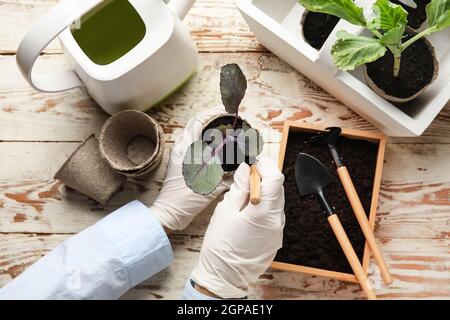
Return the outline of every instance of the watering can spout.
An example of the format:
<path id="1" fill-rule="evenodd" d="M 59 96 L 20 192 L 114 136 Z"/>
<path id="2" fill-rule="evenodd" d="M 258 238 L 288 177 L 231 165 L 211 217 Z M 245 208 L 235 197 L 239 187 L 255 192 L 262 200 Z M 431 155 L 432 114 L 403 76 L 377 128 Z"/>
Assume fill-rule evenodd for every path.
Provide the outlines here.
<path id="1" fill-rule="evenodd" d="M 183 20 L 186 15 L 195 2 L 195 0 L 171 0 L 168 4 L 169 8 L 173 11 L 173 13 L 179 16 L 180 20 Z"/>

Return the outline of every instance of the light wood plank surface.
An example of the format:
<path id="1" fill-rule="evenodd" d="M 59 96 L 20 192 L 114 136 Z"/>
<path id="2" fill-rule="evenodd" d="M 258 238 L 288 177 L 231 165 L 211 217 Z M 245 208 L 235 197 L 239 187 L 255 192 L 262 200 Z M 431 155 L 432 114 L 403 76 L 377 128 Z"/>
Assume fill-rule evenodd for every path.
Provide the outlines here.
<path id="1" fill-rule="evenodd" d="M 220 67 L 225 63 L 236 62 L 240 64 L 249 80 L 247 93 L 242 103 L 241 114 L 264 133 L 266 141 L 277 142 L 281 140 L 282 123 L 286 119 L 366 130 L 376 130 L 372 125 L 354 113 L 340 102 L 284 62 L 270 54 L 252 53 L 239 54 L 233 53 L 206 53 L 200 55 L 200 63 L 197 74 L 187 85 L 150 112 L 161 124 L 169 141 L 173 141 L 175 136 L 179 135 L 190 118 L 200 111 L 213 106 L 220 105 L 219 81 Z M 16 66 L 14 56 L 0 56 L 0 69 L 8 76 L 0 77 L 0 140 L 13 141 L 82 141 L 88 133 L 99 131 L 107 116 L 86 93 L 79 89 L 53 94 L 36 92 L 26 83 Z M 423 136 L 416 138 L 400 138 L 390 139 L 394 143 L 450 143 L 450 103 L 440 114 Z M 65 63 L 62 55 L 44 55 L 37 65 L 37 70 L 57 70 L 63 67 Z"/>
<path id="2" fill-rule="evenodd" d="M 193 37 L 197 44 L 199 51 L 204 52 L 233 52 L 266 51 L 266 49 L 259 44 L 235 6 L 235 0 L 197 0 L 184 22 L 189 28 Z M 11 54 L 15 53 L 19 44 L 21 39 L 32 26 L 35 21 L 49 10 L 60 1 L 56 0 L 1 0 L 2 19 L 0 19 L 0 54 Z M 47 53 L 60 53 L 61 49 L 55 40 L 45 51 Z"/>
<path id="3" fill-rule="evenodd" d="M 373 264 L 369 270 L 369 279 L 372 283 L 379 298 L 400 299 L 409 299 L 413 298 L 426 299 L 432 298 L 449 299 L 450 293 L 448 288 L 450 284 L 449 271 L 450 255 L 448 251 L 448 242 L 443 239 L 400 239 L 380 238 L 378 241 L 390 264 L 394 283 L 389 287 L 384 286 Z M 358 285 L 323 278 L 285 272 L 281 272 L 269 269 L 261 276 L 259 281 L 251 287 L 250 293 L 252 298 L 271 299 L 364 299 L 364 295 L 360 290 Z M 123 299 L 179 299 L 190 272 L 196 263 L 203 237 L 190 234 L 176 234 L 170 237 L 176 259 L 172 265 L 155 276 L 139 285 L 124 295 Z M 17 276 L 25 269 L 69 236 L 56 234 L 51 235 L 29 234 L 3 234 L 0 238 L 0 249 L 2 260 L 0 267 L 0 283 L 6 283 Z"/>
<path id="4" fill-rule="evenodd" d="M 0 3 L 1 18 L 0 23 L 0 287 L 9 282 L 34 262 L 65 239 L 91 225 L 122 204 L 136 198 L 149 205 L 156 196 L 164 177 L 168 153 L 176 137 L 180 135 L 188 120 L 201 110 L 220 104 L 218 81 L 220 67 L 227 62 L 238 62 L 249 79 L 249 87 L 240 113 L 262 131 L 266 142 L 264 154 L 277 158 L 282 122 L 287 119 L 368 130 L 375 128 L 284 62 L 267 52 L 257 41 L 235 7 L 235 0 L 198 0 L 185 20 L 201 52 L 198 73 L 186 86 L 150 112 L 162 125 L 169 141 L 161 166 L 148 177 L 130 180 L 108 205 L 102 206 L 73 190 L 69 190 L 52 178 L 57 169 L 82 140 L 91 133 L 97 133 L 108 116 L 80 89 L 52 95 L 36 92 L 25 83 L 15 64 L 15 52 L 20 40 L 36 19 L 50 9 L 59 0 L 5 0 Z M 389 299 L 450 299 L 450 125 L 450 104 L 448 104 L 421 138 L 391 138 L 387 147 L 375 233 L 395 279 L 393 286 L 383 287 L 372 260 L 369 271 L 379 297 Z M 171 267 L 126 293 L 124 299 L 168 299 L 179 298 L 188 276 L 196 261 L 214 205 L 198 216 L 188 228 L 171 236 L 176 259 Z M 360 299 L 364 297 L 358 286 L 318 277 L 268 270 L 251 289 L 251 298 L 292 299 Z M 58 43 L 53 42 L 38 63 L 37 68 L 48 71 L 63 68 L 65 64 Z"/>
<path id="5" fill-rule="evenodd" d="M 42 143 L 2 142 L 0 146 L 1 161 L 0 200 L 2 211 L 0 218 L 0 232 L 67 233 L 76 233 L 94 223 L 105 215 L 129 201 L 137 198 L 147 204 L 151 204 L 156 197 L 164 177 L 168 153 L 172 143 L 168 144 L 162 163 L 157 170 L 147 177 L 128 181 L 123 189 L 106 206 L 102 206 L 87 197 L 51 179 L 59 167 L 76 147 L 78 143 Z M 387 146 L 386 159 L 382 181 L 376 233 L 379 237 L 400 238 L 449 238 L 448 229 L 450 218 L 448 211 L 450 204 L 450 171 L 440 171 L 446 165 L 450 156 L 450 145 L 446 144 L 424 145 L 404 144 Z M 264 153 L 277 160 L 279 143 L 270 143 L 265 146 Z M 206 214 L 199 224 L 204 228 L 209 222 Z M 195 232 L 196 235 L 203 234 L 203 228 Z"/>

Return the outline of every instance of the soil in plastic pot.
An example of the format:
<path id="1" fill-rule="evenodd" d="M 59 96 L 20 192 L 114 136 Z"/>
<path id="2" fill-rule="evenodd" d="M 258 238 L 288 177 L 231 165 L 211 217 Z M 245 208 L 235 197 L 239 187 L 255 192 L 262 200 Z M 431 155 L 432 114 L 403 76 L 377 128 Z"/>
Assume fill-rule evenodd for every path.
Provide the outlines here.
<path id="1" fill-rule="evenodd" d="M 409 26 L 414 29 L 419 29 L 420 27 L 426 19 L 426 8 L 427 4 L 431 2 L 431 0 L 410 0 L 407 2 L 414 1 L 415 5 L 416 3 L 416 8 L 414 8 L 403 3 L 408 1 L 404 1 L 398 0 L 390 0 L 392 3 L 401 5 L 408 13 L 408 26 Z"/>
<path id="2" fill-rule="evenodd" d="M 347 273 L 353 273 L 351 268 L 325 216 L 318 200 L 312 195 L 300 196 L 295 179 L 295 163 L 299 152 L 304 152 L 310 154 L 323 162 L 334 178 L 332 183 L 325 188 L 325 194 L 330 203 L 336 208 L 336 212 L 360 260 L 362 261 L 365 242 L 364 236 L 354 214 L 338 176 L 329 151 L 327 147 L 303 143 L 315 133 L 296 132 L 290 131 L 288 139 L 283 168 L 285 195 L 285 209 L 286 221 L 284 229 L 283 246 L 277 253 L 276 261 Z M 360 140 L 355 140 L 341 137 L 338 143 L 339 150 L 346 164 L 367 215 L 369 215 L 371 203 L 378 150 L 378 144 Z"/>
<path id="3" fill-rule="evenodd" d="M 392 54 L 388 49 L 383 57 L 366 65 L 368 75 L 375 84 L 388 95 L 400 98 L 407 98 L 412 96 L 432 82 L 435 68 L 433 52 L 431 48 L 423 38 L 410 46 L 402 53 L 401 60 L 400 72 L 398 77 L 394 77 L 393 72 L 394 59 Z M 407 38 L 413 37 L 410 33 Z"/>
<path id="4" fill-rule="evenodd" d="M 219 156 L 222 162 L 222 169 L 226 172 L 231 172 L 237 170 L 241 162 L 237 161 L 239 149 L 236 141 L 226 146 L 219 154 Z M 216 129 L 222 127 L 227 127 L 232 128 L 234 121 L 234 116 L 225 115 L 225 116 L 218 118 L 214 120 L 205 127 L 202 133 L 202 138 L 205 132 L 209 129 Z M 243 160 L 249 165 L 255 162 L 255 159 L 251 159 L 246 155 Z M 244 121 L 238 117 L 236 129 L 241 129 Z M 231 150 L 233 151 L 233 159 L 228 159 L 227 155 L 227 151 Z M 208 143 L 211 141 L 203 140 Z M 246 123 L 250 128 L 250 126 L 246 121 Z M 225 134 L 223 134 L 223 138 L 225 138 Z"/>
<path id="5" fill-rule="evenodd" d="M 337 17 L 327 14 L 311 12 L 307 11 L 303 19 L 303 36 L 306 42 L 316 49 L 320 50 L 330 34 L 339 21 Z"/>

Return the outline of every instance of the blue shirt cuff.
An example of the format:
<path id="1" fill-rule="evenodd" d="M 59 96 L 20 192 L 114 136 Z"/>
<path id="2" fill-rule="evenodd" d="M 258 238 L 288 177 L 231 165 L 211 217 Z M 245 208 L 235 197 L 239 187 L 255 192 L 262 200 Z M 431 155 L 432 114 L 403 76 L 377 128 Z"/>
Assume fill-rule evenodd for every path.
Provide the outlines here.
<path id="1" fill-rule="evenodd" d="M 128 272 L 130 281 L 130 288 L 138 284 L 167 267 L 173 259 L 173 254 L 169 239 L 159 221 L 144 204 L 138 201 L 133 201 L 115 211 L 94 225 L 109 239 L 116 249 L 125 268 Z"/>
<path id="2" fill-rule="evenodd" d="M 193 281 L 190 279 L 188 279 L 183 294 L 182 299 L 187 300 L 220 300 L 220 299 L 205 295 L 199 292 L 195 289 L 193 285 Z"/>

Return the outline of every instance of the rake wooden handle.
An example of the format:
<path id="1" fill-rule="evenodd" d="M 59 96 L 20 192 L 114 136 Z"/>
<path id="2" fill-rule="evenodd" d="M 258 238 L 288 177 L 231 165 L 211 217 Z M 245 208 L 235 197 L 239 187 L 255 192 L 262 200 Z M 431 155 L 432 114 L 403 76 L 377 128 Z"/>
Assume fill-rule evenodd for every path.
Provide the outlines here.
<path id="1" fill-rule="evenodd" d="M 338 174 L 344 188 L 353 210 L 356 217 L 365 237 L 368 244 L 370 250 L 380 270 L 381 275 L 385 284 L 388 285 L 393 282 L 392 278 L 384 259 L 379 249 L 374 236 L 373 232 L 371 228 L 366 214 L 353 183 L 346 167 L 345 166 L 337 169 Z"/>
<path id="2" fill-rule="evenodd" d="M 369 300 L 376 300 L 376 297 L 373 291 L 369 286 L 368 279 L 358 258 L 343 228 L 337 215 L 333 214 L 328 217 L 328 220 L 335 234 L 354 273 L 359 282 L 361 287 L 365 293 Z"/>
<path id="3" fill-rule="evenodd" d="M 251 165 L 250 170 L 251 170 L 250 175 L 250 200 L 251 204 L 255 205 L 259 204 L 261 195 L 261 177 L 257 169 L 256 165 Z"/>

